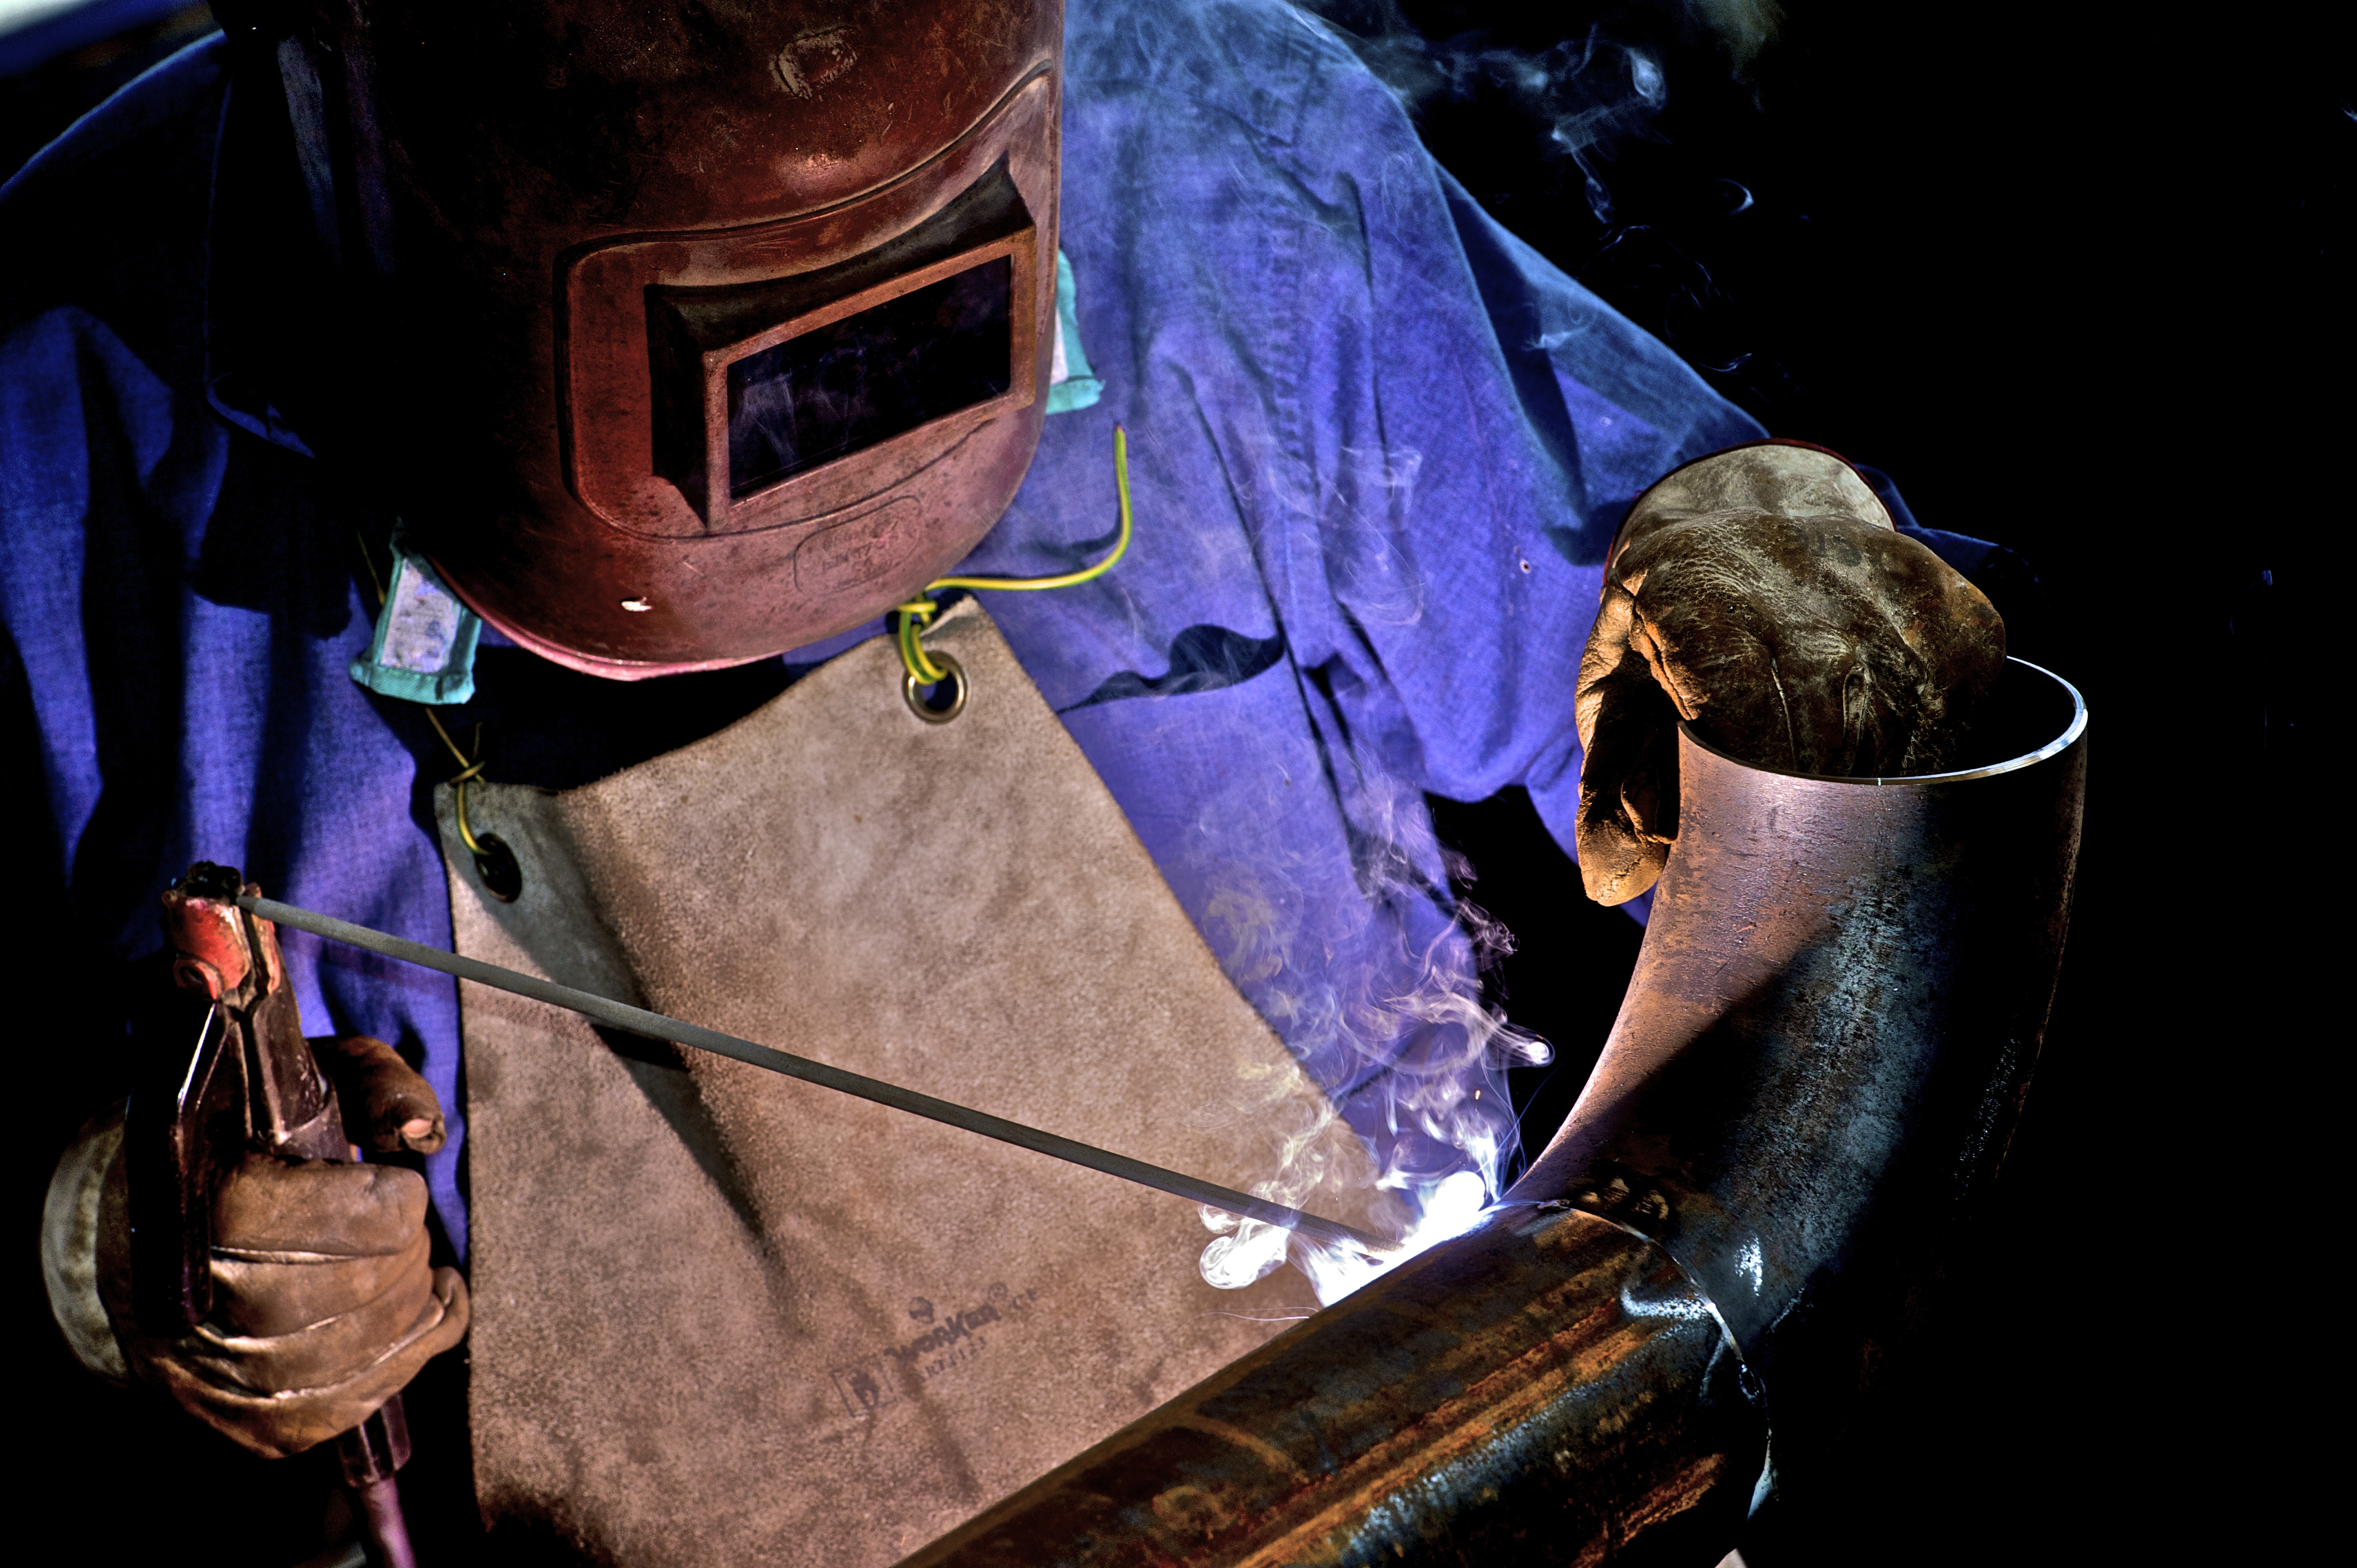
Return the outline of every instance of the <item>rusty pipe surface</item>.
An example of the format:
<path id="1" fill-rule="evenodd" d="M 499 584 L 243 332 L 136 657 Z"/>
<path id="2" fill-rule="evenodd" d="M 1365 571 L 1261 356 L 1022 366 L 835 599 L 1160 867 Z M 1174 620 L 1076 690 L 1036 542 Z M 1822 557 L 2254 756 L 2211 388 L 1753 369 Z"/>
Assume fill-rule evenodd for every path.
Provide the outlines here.
<path id="1" fill-rule="evenodd" d="M 907 1561 L 973 1568 L 1394 1563 L 1404 1557 L 1488 1563 L 1599 1562 L 1639 1536 L 1691 1541 L 1695 1558 L 1732 1535 L 1761 1463 L 1762 1425 L 1739 1390 L 1740 1369 L 1718 1322 L 1684 1273 L 1654 1245 L 1563 1204 L 1501 1208 L 1477 1230 L 1411 1260 L 1174 1400 Z"/>
<path id="2" fill-rule="evenodd" d="M 932 1568 L 1035 1564 L 1712 1562 L 1734 1541 L 1748 1511 L 1776 1495 L 1765 1460 L 1772 1423 L 1776 1477 L 1803 1474 L 1855 1403 L 1859 1369 L 1903 1322 L 2011 1133 L 2042 1032 L 2067 922 L 2083 784 L 2085 708 L 2067 682 L 2015 660 L 1999 680 L 1975 749 L 1989 765 L 1911 779 L 1819 779 L 1749 768 L 1680 734 L 1681 823 L 1628 995 L 1590 1085 L 1555 1140 L 1483 1225 L 1405 1263 L 1143 1418 L 908 1560 Z"/>

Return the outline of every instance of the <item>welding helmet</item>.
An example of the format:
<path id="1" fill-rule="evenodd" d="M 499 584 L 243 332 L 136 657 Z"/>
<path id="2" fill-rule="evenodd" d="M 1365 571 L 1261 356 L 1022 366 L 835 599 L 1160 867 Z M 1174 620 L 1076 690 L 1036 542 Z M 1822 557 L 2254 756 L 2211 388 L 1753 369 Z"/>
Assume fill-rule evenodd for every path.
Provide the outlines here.
<path id="1" fill-rule="evenodd" d="M 334 349 L 358 372 L 342 381 L 351 409 L 322 453 L 370 476 L 403 513 L 408 538 L 483 620 L 559 664 L 629 679 L 739 663 L 807 644 L 872 618 L 964 557 L 1010 503 L 1039 443 L 1054 342 L 1061 0 L 318 0 L 268 16 L 225 5 L 233 47 L 283 91 L 316 236 L 340 280 Z"/>

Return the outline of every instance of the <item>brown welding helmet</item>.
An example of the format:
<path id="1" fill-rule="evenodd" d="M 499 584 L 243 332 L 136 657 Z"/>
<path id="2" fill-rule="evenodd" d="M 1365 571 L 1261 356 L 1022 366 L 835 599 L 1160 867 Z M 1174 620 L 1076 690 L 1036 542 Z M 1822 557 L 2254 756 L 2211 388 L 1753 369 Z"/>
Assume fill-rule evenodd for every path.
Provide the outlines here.
<path id="1" fill-rule="evenodd" d="M 374 403 L 335 456 L 372 472 L 450 585 L 490 623 L 552 660 L 601 675 L 633 678 L 744 662 L 814 641 L 873 618 L 962 559 L 1008 506 L 1038 446 L 1054 334 L 1061 1 L 1037 0 L 324 0 L 246 37 L 249 58 L 277 64 L 317 224 L 349 286 L 346 342 L 376 369 Z"/>

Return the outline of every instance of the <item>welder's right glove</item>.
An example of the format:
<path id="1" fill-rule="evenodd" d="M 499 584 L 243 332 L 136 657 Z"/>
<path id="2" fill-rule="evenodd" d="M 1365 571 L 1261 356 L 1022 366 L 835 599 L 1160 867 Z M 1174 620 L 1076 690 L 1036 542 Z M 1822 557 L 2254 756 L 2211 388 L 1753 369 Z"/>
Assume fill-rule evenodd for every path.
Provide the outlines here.
<path id="1" fill-rule="evenodd" d="M 1712 455 L 1675 471 L 1641 496 L 1622 525 L 1607 564 L 1602 602 L 1581 662 L 1574 712 L 1584 749 L 1577 835 L 1582 879 L 1592 899 L 1616 905 L 1649 890 L 1662 872 L 1677 832 L 1677 724 L 1721 752 L 1757 766 L 1825 777 L 1898 776 L 1936 771 L 1949 764 L 2006 658 L 2005 625 L 1986 596 L 1923 545 L 1899 533 L 1878 499 L 1846 461 L 1813 446 L 1767 442 Z"/>
<path id="2" fill-rule="evenodd" d="M 132 1307 L 127 1186 L 118 1134 L 91 1207 L 97 1293 L 128 1370 L 243 1446 L 270 1458 L 300 1452 L 355 1426 L 466 1332 L 469 1298 L 457 1270 L 429 1266 L 425 1183 L 415 1172 L 389 1164 L 292 1163 L 251 1154 L 216 1195 L 211 1262 L 214 1309 L 194 1332 L 168 1340 L 141 1329 Z M 316 1052 L 337 1080 L 348 1134 L 381 1152 L 436 1150 L 444 1141 L 442 1116 L 432 1090 L 381 1041 L 314 1041 Z"/>

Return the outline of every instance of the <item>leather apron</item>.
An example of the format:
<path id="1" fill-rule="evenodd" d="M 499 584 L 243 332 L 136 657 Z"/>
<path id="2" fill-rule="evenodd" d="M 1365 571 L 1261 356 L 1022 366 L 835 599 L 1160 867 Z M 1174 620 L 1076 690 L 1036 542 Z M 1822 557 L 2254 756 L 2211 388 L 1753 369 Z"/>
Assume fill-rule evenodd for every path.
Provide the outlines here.
<path id="1" fill-rule="evenodd" d="M 621 1564 L 805 1563 L 856 1568 L 891 1563 L 1256 1346 L 1317 1305 L 1291 1269 L 1234 1292 L 1201 1281 L 1205 1219 L 1187 1202 L 729 1060 L 601 1032 L 573 1014 L 462 984 L 471 1244 L 471 1416 L 477 1489 L 495 1539 Z M 1351 1224 L 1385 1223 L 1366 1151 L 1222 972 L 1103 786 L 977 605 L 948 611 L 927 639 L 967 671 L 966 711 L 944 725 L 921 722 L 903 701 L 896 650 L 881 638 L 834 659 L 740 723 L 685 748 L 572 791 L 475 785 L 469 823 L 511 845 L 524 876 L 513 904 L 489 896 L 457 842 L 447 788 L 439 801 L 458 950 L 1246 1189 L 1275 1173 L 1289 1154 L 1328 1173 L 1304 1206 Z"/>

